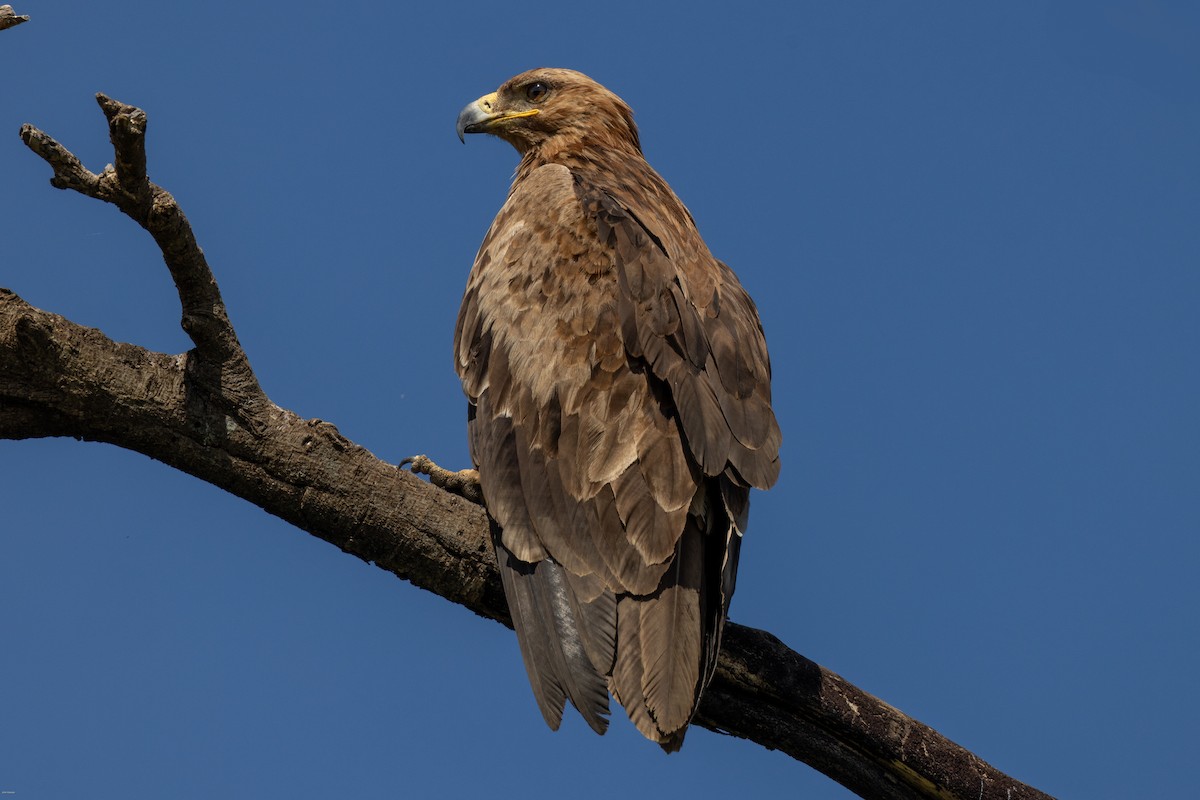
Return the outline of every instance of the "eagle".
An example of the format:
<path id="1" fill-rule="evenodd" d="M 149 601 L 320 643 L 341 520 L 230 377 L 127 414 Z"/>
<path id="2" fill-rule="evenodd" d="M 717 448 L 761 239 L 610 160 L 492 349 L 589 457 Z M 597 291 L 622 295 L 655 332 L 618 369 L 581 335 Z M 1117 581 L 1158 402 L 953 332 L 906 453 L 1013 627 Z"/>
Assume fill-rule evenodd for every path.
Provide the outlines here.
<path id="1" fill-rule="evenodd" d="M 522 73 L 464 108 L 457 119 L 457 134 L 491 133 L 513 145 L 521 157 L 508 195 L 478 250 L 458 315 L 454 341 L 455 366 L 467 396 L 469 445 L 485 506 L 495 523 L 494 547 L 520 649 L 539 709 L 552 730 L 558 728 L 568 699 L 597 734 L 607 729 L 610 692 L 640 732 L 668 752 L 678 750 L 715 668 L 748 517 L 749 490 L 769 488 L 778 479 L 781 433 L 772 409 L 768 352 L 756 307 L 729 267 L 712 256 L 687 209 L 643 155 L 632 111 L 617 95 L 576 70 L 542 68 Z"/>

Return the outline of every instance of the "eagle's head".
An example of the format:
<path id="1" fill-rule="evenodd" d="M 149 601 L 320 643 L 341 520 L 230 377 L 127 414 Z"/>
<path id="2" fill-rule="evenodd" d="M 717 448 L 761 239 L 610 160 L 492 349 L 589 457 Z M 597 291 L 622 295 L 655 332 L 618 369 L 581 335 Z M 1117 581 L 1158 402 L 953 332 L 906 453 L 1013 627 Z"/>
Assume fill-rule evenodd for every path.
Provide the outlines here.
<path id="1" fill-rule="evenodd" d="M 615 94 L 582 73 L 567 69 L 539 68 L 522 73 L 506 81 L 498 90 L 467 105 L 458 116 L 457 131 L 461 140 L 466 133 L 491 133 L 511 143 L 522 155 L 551 143 L 557 148 L 585 150 L 590 147 L 631 149 L 640 154 L 640 144 L 631 108 Z"/>

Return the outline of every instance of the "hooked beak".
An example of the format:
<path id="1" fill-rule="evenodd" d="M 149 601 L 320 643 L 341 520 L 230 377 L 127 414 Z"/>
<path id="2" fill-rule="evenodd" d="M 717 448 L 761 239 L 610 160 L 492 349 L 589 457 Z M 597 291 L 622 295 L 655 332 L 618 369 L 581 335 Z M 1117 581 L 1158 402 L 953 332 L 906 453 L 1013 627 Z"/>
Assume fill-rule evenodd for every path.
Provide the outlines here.
<path id="1" fill-rule="evenodd" d="M 498 125 L 508 120 L 532 116 L 539 113 L 538 109 L 531 109 L 520 111 L 499 112 L 495 110 L 498 100 L 498 94 L 494 92 L 480 98 L 464 107 L 457 118 L 456 129 L 459 139 L 465 143 L 464 134 L 473 133 L 489 133 Z"/>

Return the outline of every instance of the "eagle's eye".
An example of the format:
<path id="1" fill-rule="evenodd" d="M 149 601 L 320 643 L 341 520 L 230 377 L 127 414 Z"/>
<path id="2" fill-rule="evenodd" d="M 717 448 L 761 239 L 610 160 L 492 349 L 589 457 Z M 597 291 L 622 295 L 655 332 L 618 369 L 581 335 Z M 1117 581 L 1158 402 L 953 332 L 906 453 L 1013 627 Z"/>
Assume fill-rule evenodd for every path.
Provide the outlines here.
<path id="1" fill-rule="evenodd" d="M 529 84 L 525 89 L 526 98 L 531 102 L 537 102 L 544 98 L 549 93 L 549 87 L 544 83 L 539 81 Z"/>

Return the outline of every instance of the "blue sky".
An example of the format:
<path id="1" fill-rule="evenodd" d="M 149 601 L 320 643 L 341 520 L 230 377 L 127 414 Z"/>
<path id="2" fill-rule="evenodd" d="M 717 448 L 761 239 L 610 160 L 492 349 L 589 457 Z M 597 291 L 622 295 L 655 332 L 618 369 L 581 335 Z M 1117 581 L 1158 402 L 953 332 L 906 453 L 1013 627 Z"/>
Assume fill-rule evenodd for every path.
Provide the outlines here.
<path id="1" fill-rule="evenodd" d="M 758 302 L 772 352 L 777 412 L 785 434 L 783 478 L 771 493 L 756 495 L 731 618 L 764 629 L 1019 778 L 1059 797 L 1185 796 L 1194 791 L 1200 495 L 1200 321 L 1200 12 L 1187 2 L 955 4 L 795 3 L 776 11 L 749 4 L 338 3 L 87 3 L 18 3 L 34 22 L 2 34 L 0 287 L 115 338 L 173 354 L 187 349 L 173 287 L 150 238 L 111 207 L 48 187 L 49 170 L 18 141 L 20 123 L 38 124 L 99 170 L 112 158 L 94 91 L 142 106 L 150 115 L 150 173 L 188 213 L 262 383 L 277 404 L 327 421 L 386 460 L 425 451 L 447 465 L 466 464 L 464 405 L 449 355 L 455 314 L 474 251 L 503 198 L 517 157 L 502 141 L 454 138 L 457 110 L 530 66 L 573 66 L 606 84 L 634 106 L 647 156 L 689 206 L 714 253 L 733 266 Z M 850 797 L 832 781 L 781 755 L 697 729 L 680 754 L 668 758 L 622 723 L 601 740 L 573 716 L 556 735 L 543 727 L 510 632 L 343 554 L 242 501 L 135 453 L 67 439 L 0 443 L 0 784 L 17 798 L 523 796 L 760 796 Z"/>

